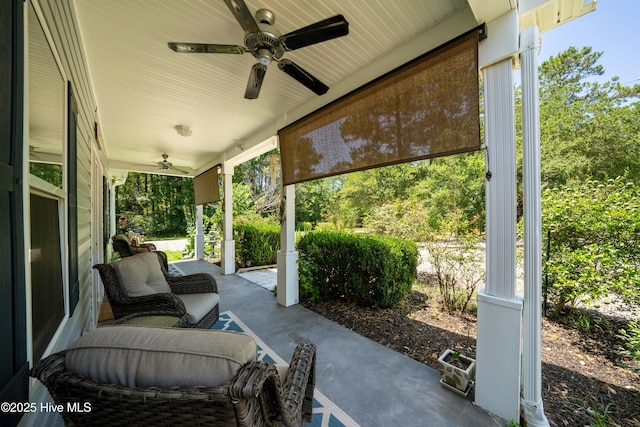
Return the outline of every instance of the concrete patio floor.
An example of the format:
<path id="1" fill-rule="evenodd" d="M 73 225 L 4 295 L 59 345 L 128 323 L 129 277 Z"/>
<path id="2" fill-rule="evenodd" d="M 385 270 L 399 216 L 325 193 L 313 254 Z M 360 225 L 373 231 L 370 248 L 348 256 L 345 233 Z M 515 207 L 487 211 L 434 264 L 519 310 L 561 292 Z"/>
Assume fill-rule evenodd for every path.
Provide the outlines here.
<path id="1" fill-rule="evenodd" d="M 208 271 L 217 281 L 221 298 L 220 311 L 230 310 L 239 318 L 284 360 L 289 361 L 297 342 L 308 339 L 317 345 L 316 388 L 343 410 L 362 427 L 379 426 L 505 426 L 506 421 L 474 405 L 472 393 L 466 399 L 439 385 L 440 376 L 436 370 L 359 335 L 299 305 L 286 308 L 278 305 L 272 292 L 237 275 L 223 276 L 218 266 L 201 260 L 175 262 L 173 264 L 186 274 Z"/>

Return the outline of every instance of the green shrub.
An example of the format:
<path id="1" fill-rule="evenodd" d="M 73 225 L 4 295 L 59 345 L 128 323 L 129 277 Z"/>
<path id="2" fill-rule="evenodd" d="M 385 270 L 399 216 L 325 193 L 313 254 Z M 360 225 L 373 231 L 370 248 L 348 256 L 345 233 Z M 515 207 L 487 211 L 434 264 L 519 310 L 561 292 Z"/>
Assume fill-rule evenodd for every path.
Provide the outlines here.
<path id="1" fill-rule="evenodd" d="M 361 235 L 353 235 L 340 232 L 311 232 L 302 237 L 298 245 L 301 255 L 299 263 L 299 273 L 301 288 L 301 299 L 315 299 L 328 296 L 342 298 L 360 305 L 379 307 L 392 307 L 401 301 L 410 289 L 415 278 L 418 256 L 417 245 L 413 241 L 383 236 Z"/>
<path id="2" fill-rule="evenodd" d="M 485 280 L 484 252 L 478 250 L 479 235 L 472 234 L 460 235 L 457 240 L 447 240 L 436 242 L 428 242 L 426 246 L 429 256 L 429 260 L 433 268 L 441 297 L 444 310 L 451 314 L 466 312 L 477 293 L 477 289 Z"/>
<path id="3" fill-rule="evenodd" d="M 544 263 L 544 271 L 548 279 L 546 291 L 556 314 L 567 304 L 572 305 L 578 301 L 587 302 L 613 293 L 629 304 L 640 303 L 640 197 L 640 188 L 622 178 L 601 183 L 594 181 L 571 184 L 562 188 L 548 189 L 542 193 L 543 228 L 550 231 L 549 256 Z"/>
<path id="4" fill-rule="evenodd" d="M 267 223 L 256 223 L 254 224 L 238 224 L 234 226 L 234 238 L 236 242 L 236 262 L 241 266 L 254 266 L 275 264 L 277 259 L 277 252 L 280 246 L 280 226 L 275 224 Z"/>
<path id="5" fill-rule="evenodd" d="M 619 334 L 616 336 L 623 342 L 623 346 L 620 353 L 631 358 L 636 362 L 637 368 L 640 372 L 640 324 L 637 320 L 633 320 L 628 323 L 627 327 L 619 330 Z"/>

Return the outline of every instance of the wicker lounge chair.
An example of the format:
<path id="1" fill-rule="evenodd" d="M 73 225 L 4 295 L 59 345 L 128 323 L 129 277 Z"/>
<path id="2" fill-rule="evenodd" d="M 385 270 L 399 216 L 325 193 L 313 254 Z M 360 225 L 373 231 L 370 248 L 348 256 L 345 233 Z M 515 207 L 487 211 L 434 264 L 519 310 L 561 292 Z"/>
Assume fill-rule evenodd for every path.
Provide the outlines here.
<path id="1" fill-rule="evenodd" d="M 112 237 L 112 242 L 113 250 L 119 254 L 121 258 L 135 255 L 136 253 L 147 252 L 153 251 L 157 249 L 155 245 L 150 243 L 141 244 L 132 246 L 127 236 L 123 234 L 117 234 Z"/>
<path id="2" fill-rule="evenodd" d="M 62 411 L 61 415 L 67 426 L 178 426 L 300 426 L 311 418 L 315 375 L 316 347 L 311 343 L 298 343 L 283 381 L 274 365 L 255 360 L 256 353 L 255 342 L 251 337 L 231 332 L 126 326 L 107 326 L 87 333 L 68 349 L 43 359 L 31 370 L 30 375 L 45 384 L 55 403 L 66 408 L 79 406 L 86 412 Z M 159 349 L 153 346 L 152 351 L 140 346 L 136 349 L 125 348 L 126 354 L 120 349 L 108 348 L 114 343 L 97 336 L 88 346 L 80 341 L 97 332 L 109 334 L 113 328 L 125 329 L 128 335 L 139 335 L 128 340 L 144 340 L 147 347 L 150 337 L 174 330 L 173 336 L 166 339 L 174 344 L 168 348 L 163 362 L 147 353 L 158 353 Z M 108 377 L 115 377 L 114 371 L 125 372 L 124 377 L 145 385 L 115 384 Z M 207 359 L 199 362 L 189 358 L 196 355 Z M 146 363 L 131 363 L 131 356 Z M 109 371 L 99 371 L 105 362 Z M 148 366 L 155 363 L 165 363 L 165 366 Z M 176 337 L 176 333 L 186 335 L 185 339 Z M 189 378 L 197 378 L 194 386 Z M 107 380 L 94 378 L 106 375 Z M 209 343 L 210 350 L 201 348 Z M 188 377 L 183 382 L 182 373 Z M 236 344 L 223 345 L 230 341 Z M 237 348 L 231 352 L 230 346 Z"/>
<path id="3" fill-rule="evenodd" d="M 133 315 L 139 315 L 145 312 L 156 312 L 173 313 L 180 318 L 187 314 L 187 326 L 197 328 L 210 328 L 219 318 L 219 299 L 216 280 L 208 273 L 200 273 L 176 277 L 168 275 L 166 254 L 158 251 L 137 254 L 109 264 L 98 264 L 93 267 L 99 271 L 115 320 Z"/>

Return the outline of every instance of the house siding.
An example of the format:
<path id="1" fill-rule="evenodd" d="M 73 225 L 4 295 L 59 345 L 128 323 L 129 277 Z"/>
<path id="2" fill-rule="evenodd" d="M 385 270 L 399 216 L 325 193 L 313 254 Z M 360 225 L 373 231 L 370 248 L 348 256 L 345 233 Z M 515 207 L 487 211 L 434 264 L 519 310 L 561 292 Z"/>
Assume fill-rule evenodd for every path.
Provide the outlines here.
<path id="1" fill-rule="evenodd" d="M 65 320 L 51 347 L 51 353 L 66 348 L 85 331 L 91 329 L 92 309 L 92 267 L 93 263 L 91 248 L 91 169 L 91 156 L 94 139 L 94 123 L 96 119 L 96 103 L 92 88 L 82 42 L 74 8 L 74 1 L 44 0 L 32 0 L 42 13 L 43 23 L 50 33 L 54 50 L 58 55 L 65 77 L 71 82 L 78 107 L 77 128 L 77 204 L 78 238 L 78 277 L 80 289 L 79 301 L 71 317 Z M 50 413 L 25 414 L 19 426 L 64 426 L 60 415 Z M 37 380 L 31 379 L 30 386 L 30 402 L 51 401 L 47 391 Z M 102 163 L 107 164 L 104 152 L 98 151 Z"/>

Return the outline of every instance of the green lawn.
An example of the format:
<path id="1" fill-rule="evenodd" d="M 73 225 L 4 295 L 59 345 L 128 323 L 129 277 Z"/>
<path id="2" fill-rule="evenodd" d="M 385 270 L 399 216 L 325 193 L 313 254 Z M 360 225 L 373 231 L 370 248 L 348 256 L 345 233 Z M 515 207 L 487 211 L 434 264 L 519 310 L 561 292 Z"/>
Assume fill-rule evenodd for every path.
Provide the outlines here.
<path id="1" fill-rule="evenodd" d="M 168 262 L 176 261 L 180 261 L 182 252 L 180 251 L 163 251 L 165 252 L 167 256 Z"/>

